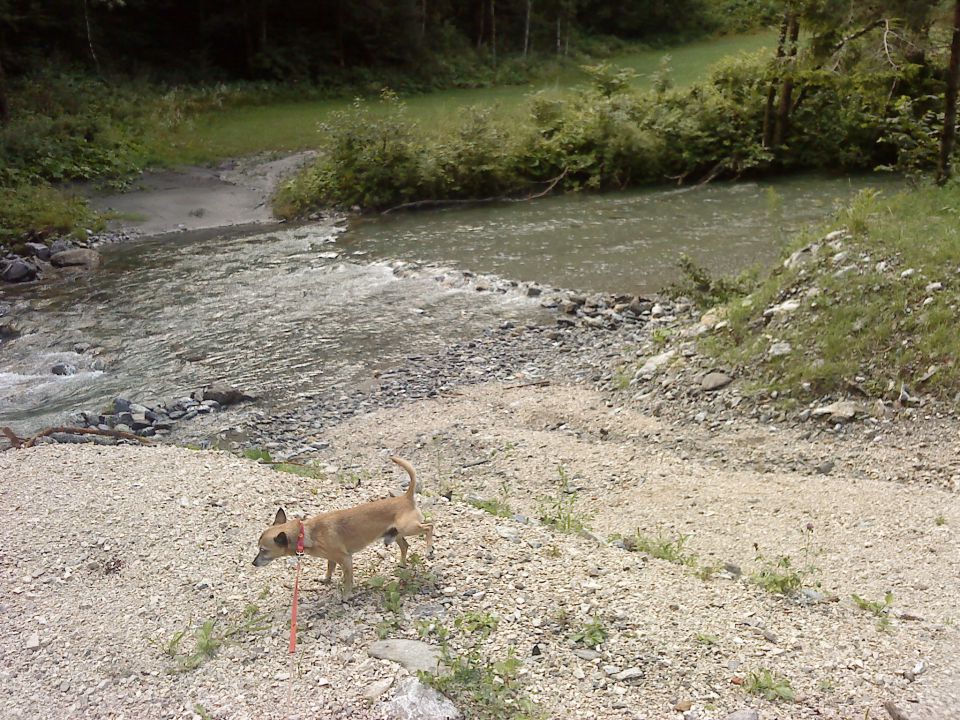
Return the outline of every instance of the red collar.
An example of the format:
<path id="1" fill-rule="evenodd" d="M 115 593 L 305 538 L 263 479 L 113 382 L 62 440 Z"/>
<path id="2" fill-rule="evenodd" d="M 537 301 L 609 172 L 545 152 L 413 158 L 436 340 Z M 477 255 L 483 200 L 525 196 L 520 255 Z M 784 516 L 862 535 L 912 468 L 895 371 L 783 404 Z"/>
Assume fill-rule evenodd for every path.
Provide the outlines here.
<path id="1" fill-rule="evenodd" d="M 299 522 L 299 530 L 296 549 L 296 553 L 298 556 L 303 555 L 305 546 L 305 528 L 304 524 L 301 519 Z"/>

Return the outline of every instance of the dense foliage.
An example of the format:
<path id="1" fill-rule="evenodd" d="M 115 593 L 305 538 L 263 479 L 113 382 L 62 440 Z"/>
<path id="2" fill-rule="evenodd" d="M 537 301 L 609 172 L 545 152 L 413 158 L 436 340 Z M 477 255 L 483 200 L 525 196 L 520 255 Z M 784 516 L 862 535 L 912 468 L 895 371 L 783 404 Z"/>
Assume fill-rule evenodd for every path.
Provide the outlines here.
<path id="1" fill-rule="evenodd" d="M 366 0 L 357 3 L 340 0 L 255 0 L 194 2 L 179 0 L 0 0 L 0 63 L 9 74 L 21 75 L 53 58 L 60 64 L 80 63 L 101 74 L 132 73 L 195 80 L 254 78 L 323 84 L 364 68 L 400 67 L 448 83 L 464 70 L 462 63 L 476 56 L 491 60 L 512 54 L 568 53 L 586 38 L 601 35 L 645 41 L 686 38 L 728 27 L 741 29 L 771 20 L 773 0 L 648 0 L 625 3 L 605 0 Z"/>
<path id="2" fill-rule="evenodd" d="M 381 209 L 422 200 L 472 198 L 535 192 L 556 181 L 562 189 L 616 189 L 638 184 L 669 181 L 692 183 L 716 177 L 735 177 L 752 173 L 812 169 L 871 170 L 878 166 L 895 167 L 923 161 L 936 139 L 935 82 L 913 70 L 840 74 L 817 69 L 798 72 L 794 80 L 803 100 L 795 106 L 793 122 L 783 147 L 771 148 L 763 144 L 763 115 L 767 91 L 777 69 L 765 57 L 747 57 L 730 59 L 715 68 L 708 81 L 686 89 L 671 89 L 666 68 L 656 91 L 637 92 L 628 81 L 628 74 L 605 65 L 590 67 L 593 83 L 560 99 L 532 96 L 526 123 L 499 126 L 486 113 L 470 113 L 456 133 L 433 136 L 406 116 L 402 104 L 392 96 L 385 100 L 389 111 L 360 102 L 326 128 L 326 142 L 317 164 L 283 187 L 276 202 L 279 211 L 290 216 L 320 205 Z M 890 96 L 891 87 L 897 88 L 909 102 Z"/>

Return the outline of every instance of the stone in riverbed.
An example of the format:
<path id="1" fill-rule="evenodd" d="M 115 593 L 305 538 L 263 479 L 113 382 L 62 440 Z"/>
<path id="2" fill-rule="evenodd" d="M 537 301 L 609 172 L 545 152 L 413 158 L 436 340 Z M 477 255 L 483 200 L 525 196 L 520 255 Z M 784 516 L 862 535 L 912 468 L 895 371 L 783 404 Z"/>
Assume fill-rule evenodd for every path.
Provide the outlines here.
<path id="1" fill-rule="evenodd" d="M 99 266 L 101 262 L 101 256 L 97 251 L 85 248 L 74 248 L 69 250 L 65 250 L 51 255 L 50 262 L 56 267 L 82 267 L 90 269 Z"/>
<path id="2" fill-rule="evenodd" d="M 44 243 L 29 242 L 24 245 L 27 252 L 30 255 L 44 261 L 48 261 L 51 255 L 50 248 Z"/>
<path id="3" fill-rule="evenodd" d="M 77 368 L 70 364 L 60 362 L 51 367 L 51 372 L 56 375 L 65 376 L 70 376 L 76 374 Z"/>
<path id="4" fill-rule="evenodd" d="M 0 276 L 5 282 L 24 282 L 32 280 L 37 276 L 37 268 L 31 263 L 20 258 L 14 258 L 5 265 Z"/>

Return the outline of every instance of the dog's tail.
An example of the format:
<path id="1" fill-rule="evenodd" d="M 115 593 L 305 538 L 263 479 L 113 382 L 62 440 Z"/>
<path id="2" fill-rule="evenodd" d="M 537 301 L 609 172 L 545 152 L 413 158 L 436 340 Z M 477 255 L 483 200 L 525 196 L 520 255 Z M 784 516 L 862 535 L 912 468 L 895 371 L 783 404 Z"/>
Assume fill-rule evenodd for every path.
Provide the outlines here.
<path id="1" fill-rule="evenodd" d="M 405 495 L 412 500 L 414 496 L 416 484 L 416 472 L 409 462 L 401 458 L 395 456 L 391 456 L 391 460 L 406 471 L 410 479 Z"/>

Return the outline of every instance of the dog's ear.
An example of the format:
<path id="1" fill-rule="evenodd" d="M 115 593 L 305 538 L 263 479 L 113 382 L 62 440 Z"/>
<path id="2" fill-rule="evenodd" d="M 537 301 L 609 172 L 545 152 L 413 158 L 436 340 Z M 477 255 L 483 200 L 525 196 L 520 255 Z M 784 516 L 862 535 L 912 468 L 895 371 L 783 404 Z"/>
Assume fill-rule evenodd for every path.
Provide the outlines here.
<path id="1" fill-rule="evenodd" d="M 273 525 L 278 525 L 286 523 L 287 521 L 286 515 L 282 507 L 278 510 L 274 520 Z"/>
<path id="2" fill-rule="evenodd" d="M 279 545 L 286 547 L 288 544 L 288 539 L 285 533 L 281 531 L 275 536 L 274 541 Z"/>

